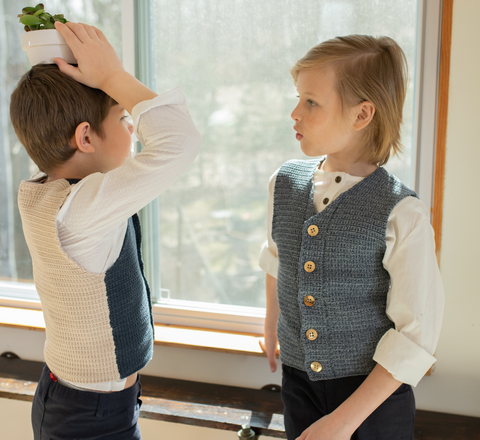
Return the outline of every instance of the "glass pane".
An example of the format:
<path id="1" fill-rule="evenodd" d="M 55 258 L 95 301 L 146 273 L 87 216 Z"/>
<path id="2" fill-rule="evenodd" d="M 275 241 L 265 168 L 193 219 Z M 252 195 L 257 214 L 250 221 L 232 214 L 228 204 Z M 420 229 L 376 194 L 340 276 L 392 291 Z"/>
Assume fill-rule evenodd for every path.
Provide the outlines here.
<path id="1" fill-rule="evenodd" d="M 294 136 L 290 114 L 298 101 L 288 69 L 313 46 L 332 37 L 354 33 L 392 36 L 406 52 L 410 69 L 409 93 L 405 107 L 405 125 L 403 130 L 404 156 L 391 161 L 388 168 L 406 183 L 410 182 L 410 154 L 412 142 L 413 81 L 415 68 L 417 1 L 345 0 L 322 0 L 303 2 L 288 0 L 196 0 L 155 0 L 156 83 L 159 92 L 181 85 L 186 95 L 192 116 L 203 137 L 202 151 L 196 161 L 178 183 L 160 198 L 161 281 L 171 298 L 228 304 L 264 307 L 264 274 L 257 264 L 261 245 L 266 237 L 266 195 L 268 178 L 285 160 L 304 157 Z"/>
<path id="2" fill-rule="evenodd" d="M 17 195 L 20 182 L 30 176 L 36 171 L 36 167 L 30 159 L 16 137 L 9 116 L 10 96 L 19 79 L 30 67 L 25 53 L 21 47 L 21 37 L 24 28 L 18 21 L 17 16 L 26 5 L 25 1 L 12 0 L 6 1 L 1 0 L 0 5 L 0 15 L 2 23 L 0 34 L 0 132 L 0 207 L 0 281 L 19 281 L 32 282 L 32 270 L 30 256 L 23 235 L 22 228 L 17 206 Z M 67 19 L 92 24 L 103 30 L 121 56 L 121 2 L 114 2 L 99 0 L 84 0 L 68 2 L 50 0 L 46 5 L 46 10 L 51 13 L 64 13 Z M 3 283 L 2 294 L 6 293 L 7 289 Z"/>

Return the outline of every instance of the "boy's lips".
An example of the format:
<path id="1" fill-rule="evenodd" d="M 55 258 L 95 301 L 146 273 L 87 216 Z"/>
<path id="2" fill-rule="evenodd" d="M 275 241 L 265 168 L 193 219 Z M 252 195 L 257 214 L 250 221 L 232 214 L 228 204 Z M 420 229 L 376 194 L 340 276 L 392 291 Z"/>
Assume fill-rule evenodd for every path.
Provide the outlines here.
<path id="1" fill-rule="evenodd" d="M 294 129 L 297 133 L 296 134 L 296 138 L 299 142 L 303 137 L 303 135 L 299 133 L 295 126 L 294 125 Z"/>

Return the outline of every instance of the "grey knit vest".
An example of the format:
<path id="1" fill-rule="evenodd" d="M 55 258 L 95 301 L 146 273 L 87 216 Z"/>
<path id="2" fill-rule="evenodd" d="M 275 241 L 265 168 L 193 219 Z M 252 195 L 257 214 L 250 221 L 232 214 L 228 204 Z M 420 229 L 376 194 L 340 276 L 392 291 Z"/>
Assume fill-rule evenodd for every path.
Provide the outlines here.
<path id="1" fill-rule="evenodd" d="M 278 329 L 281 361 L 287 365 L 307 372 L 310 379 L 315 381 L 369 374 L 375 365 L 372 358 L 378 341 L 393 325 L 386 314 L 386 300 L 391 278 L 382 263 L 386 247 L 386 228 L 391 210 L 403 198 L 417 195 L 384 169 L 380 168 L 337 198 L 321 212 L 317 213 L 314 206 L 312 179 L 320 160 L 294 161 L 286 162 L 280 169 L 275 183 L 272 237 L 278 247 L 279 265 L 277 287 L 280 310 Z"/>

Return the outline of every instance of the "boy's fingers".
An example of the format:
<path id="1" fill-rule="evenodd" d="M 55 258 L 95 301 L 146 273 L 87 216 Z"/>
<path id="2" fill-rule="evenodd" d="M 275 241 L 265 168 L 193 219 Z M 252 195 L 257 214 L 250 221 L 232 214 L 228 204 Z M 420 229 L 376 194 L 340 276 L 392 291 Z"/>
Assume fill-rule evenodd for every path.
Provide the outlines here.
<path id="1" fill-rule="evenodd" d="M 275 372 L 277 367 L 276 356 L 275 352 L 269 351 L 268 351 L 264 340 L 260 339 L 259 344 L 263 352 L 267 354 L 267 357 L 271 371 Z"/>
<path id="2" fill-rule="evenodd" d="M 74 79 L 76 79 L 78 72 L 78 68 L 71 65 L 67 63 L 64 59 L 60 58 L 54 58 L 54 62 L 58 66 L 60 71 L 68 75 Z"/>
<path id="3" fill-rule="evenodd" d="M 60 31 L 62 35 L 65 39 L 68 45 L 72 48 L 72 44 L 82 43 L 91 38 L 86 31 L 85 26 L 79 23 L 69 22 L 64 24 L 57 22 L 55 22 L 56 29 Z"/>
<path id="4" fill-rule="evenodd" d="M 276 371 L 277 365 L 276 359 L 276 355 L 274 350 L 270 350 L 267 354 L 268 359 L 271 371 L 274 372 Z"/>
<path id="5" fill-rule="evenodd" d="M 102 41 L 104 42 L 108 42 L 107 38 L 105 36 L 102 31 L 94 26 L 92 26 L 92 28 L 96 33 L 97 37 Z"/>
<path id="6" fill-rule="evenodd" d="M 72 30 L 71 25 L 71 21 L 64 24 L 58 21 L 54 24 L 56 29 L 60 32 L 69 47 L 75 55 L 75 51 L 77 51 L 81 45 L 81 42 L 76 33 Z"/>
<path id="7" fill-rule="evenodd" d="M 93 39 L 97 39 L 99 38 L 96 30 L 93 26 L 90 26 L 82 23 L 78 23 L 85 29 L 85 31 L 89 37 Z"/>
<path id="8" fill-rule="evenodd" d="M 275 372 L 277 368 L 277 363 L 275 357 L 271 358 L 269 358 L 269 365 L 270 363 L 271 372 Z"/>

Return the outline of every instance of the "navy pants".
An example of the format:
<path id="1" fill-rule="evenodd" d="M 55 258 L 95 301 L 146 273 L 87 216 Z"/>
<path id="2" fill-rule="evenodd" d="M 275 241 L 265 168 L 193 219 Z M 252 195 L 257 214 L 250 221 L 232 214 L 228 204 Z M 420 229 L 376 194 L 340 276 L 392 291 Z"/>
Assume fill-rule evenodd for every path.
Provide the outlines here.
<path id="1" fill-rule="evenodd" d="M 306 373 L 282 364 L 283 373 L 282 382 L 282 400 L 284 404 L 284 421 L 288 440 L 293 440 L 300 436 L 303 431 L 320 418 L 332 412 L 352 394 L 361 384 L 367 376 L 359 376 L 321 381 L 311 381 Z M 392 395 L 369 416 L 355 432 L 351 438 L 353 440 L 414 440 L 414 432 L 415 402 L 412 387 L 403 383 Z"/>
<path id="2" fill-rule="evenodd" d="M 35 440 L 141 440 L 140 428 L 137 423 L 141 404 L 141 386 L 138 378 L 135 385 L 122 391 L 110 393 L 100 393 L 78 390 L 66 387 L 55 381 L 50 375 L 50 371 L 45 364 L 34 398 L 32 409 L 32 423 Z"/>

